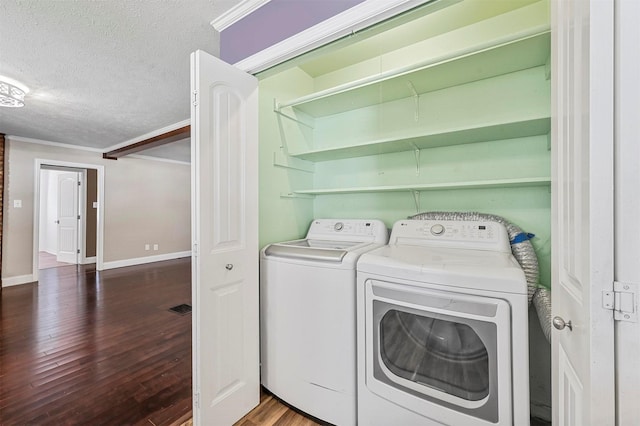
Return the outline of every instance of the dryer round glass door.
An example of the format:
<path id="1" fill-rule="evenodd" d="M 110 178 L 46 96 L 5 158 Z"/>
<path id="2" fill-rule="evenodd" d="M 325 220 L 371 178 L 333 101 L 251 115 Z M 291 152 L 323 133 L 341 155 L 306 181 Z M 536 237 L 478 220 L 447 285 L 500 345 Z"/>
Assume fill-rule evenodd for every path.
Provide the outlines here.
<path id="1" fill-rule="evenodd" d="M 510 326 L 509 304 L 503 300 L 439 291 L 392 283 L 370 280 L 366 282 L 365 318 L 368 347 L 366 352 L 367 386 L 373 391 L 396 403 L 442 421 L 451 421 L 453 414 L 458 413 L 491 423 L 496 423 L 510 416 L 501 405 L 510 406 L 511 381 Z"/>
<path id="2" fill-rule="evenodd" d="M 399 382 L 407 381 L 420 385 L 413 387 L 419 389 L 424 386 L 470 402 L 483 401 L 490 395 L 490 389 L 490 372 L 495 373 L 495 369 L 489 367 L 490 353 L 495 353 L 495 341 L 496 335 L 495 324 L 478 322 L 470 324 L 466 321 L 452 318 L 448 320 L 441 317 L 374 301 L 374 317 L 379 323 L 376 345 L 382 362 L 379 366 L 386 376 L 400 378 Z M 483 334 L 484 340 L 477 334 Z M 471 406 L 476 404 L 464 404 Z"/>

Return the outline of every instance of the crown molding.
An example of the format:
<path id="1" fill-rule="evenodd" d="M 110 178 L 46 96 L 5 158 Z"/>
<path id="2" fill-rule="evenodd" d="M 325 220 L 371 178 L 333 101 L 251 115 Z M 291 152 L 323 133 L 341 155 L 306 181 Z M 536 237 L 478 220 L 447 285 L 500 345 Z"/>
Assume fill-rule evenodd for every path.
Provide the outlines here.
<path id="1" fill-rule="evenodd" d="M 338 39 L 344 36 L 355 32 L 414 8 L 429 3 L 433 3 L 434 11 L 448 6 L 461 0 L 366 0 L 341 13 L 259 52 L 234 64 L 238 68 L 248 73 L 255 74 Z"/>
<path id="2" fill-rule="evenodd" d="M 261 7 L 271 0 L 244 0 L 239 3 L 220 16 L 210 22 L 210 25 L 214 27 L 214 29 L 220 32 L 232 25 Z"/>
<path id="3" fill-rule="evenodd" d="M 105 148 L 96 148 L 70 144 L 49 141 L 12 135 L 5 135 L 5 139 L 12 141 L 36 144 L 62 148 L 101 153 L 112 151 L 152 137 L 172 131 L 190 124 L 190 118 L 176 123 L 175 123 L 121 143 Z"/>
<path id="4" fill-rule="evenodd" d="M 49 146 L 61 148 L 79 150 L 83 151 L 96 152 L 102 153 L 104 151 L 99 148 L 88 147 L 79 145 L 68 144 L 49 141 L 37 139 L 18 136 L 7 135 L 6 138 L 10 141 L 14 141 L 19 142 L 36 144 Z"/>

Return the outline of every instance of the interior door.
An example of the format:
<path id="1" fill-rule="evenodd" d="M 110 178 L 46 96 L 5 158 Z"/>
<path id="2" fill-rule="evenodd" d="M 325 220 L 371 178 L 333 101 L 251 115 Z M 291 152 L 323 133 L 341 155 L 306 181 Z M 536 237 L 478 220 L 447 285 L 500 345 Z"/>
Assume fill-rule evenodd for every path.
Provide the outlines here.
<path id="1" fill-rule="evenodd" d="M 78 201 L 79 175 L 77 172 L 59 173 L 57 180 L 58 195 L 57 200 L 57 261 L 76 264 L 78 257 L 78 222 L 79 206 Z"/>
<path id="2" fill-rule="evenodd" d="M 603 308 L 602 292 L 613 288 L 613 234 L 613 147 L 613 40 L 613 2 L 596 0 L 554 0 L 552 4 L 552 146 L 552 286 L 554 329 L 552 338 L 553 425 L 613 425 L 615 420 L 614 357 L 614 328 L 612 311 Z"/>
<path id="3" fill-rule="evenodd" d="M 192 99 L 191 125 L 192 155 L 192 202 L 193 278 L 192 296 L 193 310 L 193 367 L 194 421 L 196 425 L 231 425 L 259 403 L 259 343 L 258 222 L 257 177 L 258 135 L 257 105 L 258 100 L 257 79 L 201 51 L 191 54 L 192 79 L 191 83 Z"/>

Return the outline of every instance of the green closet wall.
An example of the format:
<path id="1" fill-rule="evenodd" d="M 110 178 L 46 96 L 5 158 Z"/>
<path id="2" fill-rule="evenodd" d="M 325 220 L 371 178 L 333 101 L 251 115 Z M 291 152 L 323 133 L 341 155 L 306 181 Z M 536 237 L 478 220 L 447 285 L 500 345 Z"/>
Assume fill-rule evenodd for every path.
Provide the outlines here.
<path id="1" fill-rule="evenodd" d="M 504 10 L 504 2 L 494 2 L 503 8 L 481 20 L 469 18 L 482 2 L 467 0 L 441 12 L 459 24 L 438 24 L 441 29 L 428 37 L 369 57 L 359 58 L 338 69 L 317 53 L 298 60 L 260 79 L 260 245 L 304 236 L 312 218 L 381 218 L 390 228 L 394 222 L 421 211 L 475 211 L 501 215 L 532 233 L 541 268 L 541 284 L 550 283 L 550 132 L 549 29 L 548 2 L 512 2 L 513 10 Z M 403 25 L 413 27 L 443 18 L 435 14 Z M 338 60 L 335 51 L 326 55 L 329 62 Z M 354 44 L 343 50 L 363 51 Z"/>
<path id="2" fill-rule="evenodd" d="M 295 68 L 276 74 L 270 78 L 261 80 L 259 87 L 259 243 L 261 248 L 270 243 L 294 239 L 304 236 L 315 214 L 313 200 L 309 198 L 291 198 L 280 196 L 297 190 L 312 187 L 314 176 L 312 169 L 302 170 L 294 168 L 299 162 L 288 156 L 287 144 L 289 139 L 299 138 L 298 131 L 294 128 L 288 134 L 283 131 L 283 119 L 273 111 L 274 107 L 273 102 L 276 97 L 295 97 L 313 90 L 313 80 L 303 72 Z"/>

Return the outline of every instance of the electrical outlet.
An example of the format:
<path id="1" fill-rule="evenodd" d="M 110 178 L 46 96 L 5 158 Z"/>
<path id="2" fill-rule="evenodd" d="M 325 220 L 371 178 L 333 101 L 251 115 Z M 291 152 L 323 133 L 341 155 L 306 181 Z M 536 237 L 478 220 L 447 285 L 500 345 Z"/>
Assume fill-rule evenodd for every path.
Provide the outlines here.
<path id="1" fill-rule="evenodd" d="M 22 200 L 14 200 L 14 208 L 22 208 Z"/>
<path id="2" fill-rule="evenodd" d="M 158 244 L 154 244 L 153 246 L 153 250 L 156 251 L 159 249 L 159 245 Z"/>
<path id="3" fill-rule="evenodd" d="M 145 251 L 146 251 L 150 250 L 150 244 L 145 244 Z"/>

